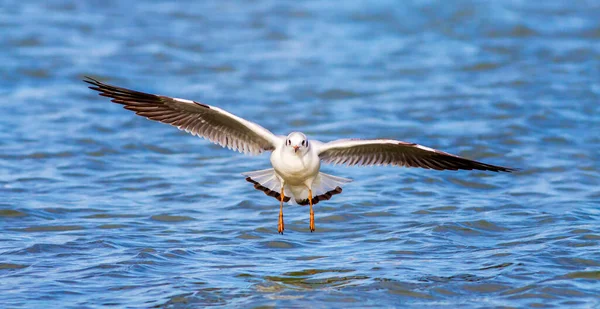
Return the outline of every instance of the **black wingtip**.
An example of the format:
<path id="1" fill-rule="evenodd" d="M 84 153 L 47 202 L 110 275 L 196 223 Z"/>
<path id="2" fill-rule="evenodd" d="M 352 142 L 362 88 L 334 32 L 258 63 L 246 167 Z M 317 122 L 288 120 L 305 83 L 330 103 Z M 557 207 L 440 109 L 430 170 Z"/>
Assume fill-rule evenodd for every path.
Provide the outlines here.
<path id="1" fill-rule="evenodd" d="M 88 86 L 88 88 L 89 88 L 96 91 L 100 91 L 99 88 L 93 88 L 95 87 L 99 87 L 103 85 L 103 83 L 93 78 L 88 76 L 84 76 L 84 79 L 81 80 L 84 82 L 92 85 L 94 86 Z"/>
<path id="2" fill-rule="evenodd" d="M 520 171 L 521 169 L 516 168 L 512 168 L 494 165 L 489 164 L 481 163 L 483 165 L 476 167 L 472 168 L 472 170 L 490 171 L 495 172 L 500 172 L 511 173 Z"/>
<path id="3" fill-rule="evenodd" d="M 99 81 L 89 76 L 84 76 L 84 79 L 81 80 L 87 83 L 95 83 L 99 82 Z"/>

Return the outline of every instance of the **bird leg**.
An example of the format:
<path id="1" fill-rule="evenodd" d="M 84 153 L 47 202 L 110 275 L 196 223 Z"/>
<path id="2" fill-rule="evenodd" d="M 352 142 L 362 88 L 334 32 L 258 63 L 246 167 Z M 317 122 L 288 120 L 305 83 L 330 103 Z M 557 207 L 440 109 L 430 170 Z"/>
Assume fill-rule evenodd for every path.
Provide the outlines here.
<path id="1" fill-rule="evenodd" d="M 314 213 L 313 209 L 312 196 L 312 190 L 309 188 L 308 196 L 310 208 L 310 218 L 309 227 L 311 232 L 314 232 L 315 230 Z"/>
<path id="2" fill-rule="evenodd" d="M 284 188 L 282 185 L 281 189 L 280 198 L 280 210 L 278 224 L 278 233 L 283 234 L 284 228 L 283 211 L 284 193 Z"/>

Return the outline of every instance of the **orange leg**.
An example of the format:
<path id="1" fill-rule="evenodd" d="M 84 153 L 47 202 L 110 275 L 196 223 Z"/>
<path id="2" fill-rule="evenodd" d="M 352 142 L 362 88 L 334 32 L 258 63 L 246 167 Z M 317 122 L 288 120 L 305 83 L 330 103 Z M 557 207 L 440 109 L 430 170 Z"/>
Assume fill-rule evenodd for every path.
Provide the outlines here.
<path id="1" fill-rule="evenodd" d="M 313 209 L 312 196 L 312 191 L 313 190 L 309 189 L 309 195 L 308 200 L 309 198 L 310 212 L 310 220 L 309 227 L 311 232 L 314 232 L 315 230 L 314 213 Z"/>
<path id="2" fill-rule="evenodd" d="M 284 228 L 283 211 L 284 193 L 284 189 L 282 186 L 281 190 L 280 199 L 280 210 L 278 224 L 278 233 L 283 234 Z"/>

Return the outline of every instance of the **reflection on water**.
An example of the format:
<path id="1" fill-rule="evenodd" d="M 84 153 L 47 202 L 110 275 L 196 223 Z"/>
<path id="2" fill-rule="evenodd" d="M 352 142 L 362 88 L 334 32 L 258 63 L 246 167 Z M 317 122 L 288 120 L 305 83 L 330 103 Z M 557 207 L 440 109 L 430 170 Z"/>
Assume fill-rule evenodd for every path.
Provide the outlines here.
<path id="1" fill-rule="evenodd" d="M 349 1 L 334 6 L 326 2 L 286 3 L 262 0 L 247 2 L 108 2 L 102 5 L 92 2 L 47 1 L 43 3 L 11 2 L 0 11 L 3 111 L 0 120 L 0 308 L 66 307 L 85 308 L 108 307 L 357 307 L 597 307 L 600 272 L 599 188 L 600 108 L 598 25 L 596 3 L 482 2 L 440 2 Z M 355 179 L 342 194 L 316 206 L 316 233 L 308 232 L 308 208 L 286 206 L 286 235 L 276 234 L 278 203 L 252 188 L 239 173 L 268 167 L 268 156 L 243 157 L 169 127 L 142 119 L 99 97 L 80 82 L 84 75 L 140 90 L 196 100 L 220 106 L 282 134 L 300 130 L 317 139 L 389 137 L 419 143 L 494 164 L 522 168 L 519 173 L 441 172 L 413 169 L 324 167 L 326 172 Z"/>

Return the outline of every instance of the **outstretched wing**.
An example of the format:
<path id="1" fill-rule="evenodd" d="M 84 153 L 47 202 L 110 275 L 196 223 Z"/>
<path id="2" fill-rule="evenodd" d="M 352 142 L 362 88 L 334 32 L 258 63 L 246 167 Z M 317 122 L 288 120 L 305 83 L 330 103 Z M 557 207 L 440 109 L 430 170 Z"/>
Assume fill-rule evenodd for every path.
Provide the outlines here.
<path id="1" fill-rule="evenodd" d="M 219 108 L 189 100 L 145 93 L 106 84 L 87 76 L 84 82 L 91 84 L 89 88 L 98 91 L 101 96 L 112 98 L 112 102 L 124 105 L 124 108 L 133 111 L 138 115 L 160 122 L 172 125 L 191 134 L 200 136 L 224 147 L 244 153 L 257 155 L 265 151 L 273 150 L 279 142 L 279 137 L 259 125 L 241 118 Z"/>
<path id="2" fill-rule="evenodd" d="M 443 170 L 481 170 L 499 172 L 510 172 L 515 171 L 515 169 L 492 165 L 468 159 L 416 144 L 394 140 L 384 139 L 378 139 L 374 140 L 339 140 L 319 145 L 318 152 L 322 161 L 335 164 L 360 165 L 392 165 L 410 167 L 419 167 L 428 169 Z"/>

